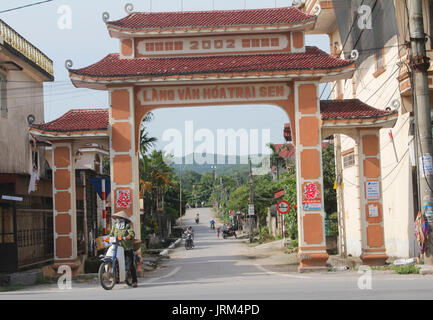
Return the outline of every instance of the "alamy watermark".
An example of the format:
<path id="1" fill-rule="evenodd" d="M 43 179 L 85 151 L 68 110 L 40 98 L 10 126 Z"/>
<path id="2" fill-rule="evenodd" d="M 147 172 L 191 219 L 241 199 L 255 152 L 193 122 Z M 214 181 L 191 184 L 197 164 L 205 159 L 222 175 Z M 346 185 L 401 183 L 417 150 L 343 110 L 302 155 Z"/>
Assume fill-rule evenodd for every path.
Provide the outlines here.
<path id="1" fill-rule="evenodd" d="M 72 8 L 68 5 L 60 5 L 57 10 L 57 14 L 61 16 L 57 19 L 57 25 L 60 30 L 64 30 L 67 29 L 71 30 L 72 28 Z"/>
<path id="2" fill-rule="evenodd" d="M 216 136 L 212 130 L 206 128 L 202 128 L 195 130 L 193 121 L 185 121 L 184 133 L 177 129 L 171 128 L 164 131 L 162 137 L 162 141 L 167 142 L 163 149 L 164 153 L 172 156 L 164 158 L 168 164 L 207 164 L 211 165 L 218 164 L 249 164 L 248 154 L 249 156 L 253 165 L 262 165 L 261 168 L 255 168 L 257 174 L 264 174 L 270 172 L 270 129 L 237 129 L 229 128 L 216 130 Z"/>
<path id="3" fill-rule="evenodd" d="M 58 267 L 57 273 L 62 274 L 58 279 L 58 280 L 57 284 L 59 289 L 63 290 L 68 289 L 72 289 L 72 271 L 70 266 L 66 265 L 62 265 Z"/>
<path id="4" fill-rule="evenodd" d="M 370 267 L 366 265 L 361 265 L 358 269 L 358 274 L 362 274 L 358 279 L 357 285 L 360 290 L 371 290 L 372 288 L 372 272 L 371 267 Z"/>

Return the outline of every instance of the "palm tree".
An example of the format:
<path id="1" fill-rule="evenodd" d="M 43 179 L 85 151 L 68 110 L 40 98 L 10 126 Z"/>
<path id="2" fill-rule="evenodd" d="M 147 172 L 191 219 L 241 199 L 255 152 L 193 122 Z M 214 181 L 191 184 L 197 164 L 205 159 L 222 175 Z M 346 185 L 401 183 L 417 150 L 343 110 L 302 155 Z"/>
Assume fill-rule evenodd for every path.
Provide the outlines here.
<path id="1" fill-rule="evenodd" d="M 149 137 L 147 130 L 146 132 L 147 127 L 144 125 L 149 122 L 153 119 L 153 114 L 154 113 L 150 112 L 145 115 L 145 116 L 142 121 L 140 129 L 140 151 L 141 157 L 144 157 L 147 153 L 149 151 L 150 147 L 154 147 L 157 140 L 157 138 L 153 137 Z"/>

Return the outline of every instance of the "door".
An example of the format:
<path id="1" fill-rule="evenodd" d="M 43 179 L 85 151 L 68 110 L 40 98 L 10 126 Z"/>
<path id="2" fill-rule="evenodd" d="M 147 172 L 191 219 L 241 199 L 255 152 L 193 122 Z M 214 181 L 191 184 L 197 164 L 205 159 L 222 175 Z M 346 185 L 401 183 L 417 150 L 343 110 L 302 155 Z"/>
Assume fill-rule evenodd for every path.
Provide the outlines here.
<path id="1" fill-rule="evenodd" d="M 13 272 L 17 271 L 18 261 L 18 250 L 17 246 L 16 225 L 15 204 L 4 203 L 0 203 L 0 272 Z"/>

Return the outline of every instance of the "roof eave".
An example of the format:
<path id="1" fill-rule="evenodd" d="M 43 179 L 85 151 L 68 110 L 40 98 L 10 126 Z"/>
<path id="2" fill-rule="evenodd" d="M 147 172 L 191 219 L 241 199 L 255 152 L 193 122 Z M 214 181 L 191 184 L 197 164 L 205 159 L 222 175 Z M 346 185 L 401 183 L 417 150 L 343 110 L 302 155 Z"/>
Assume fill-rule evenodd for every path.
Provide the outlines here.
<path id="1" fill-rule="evenodd" d="M 139 76 L 107 77 L 98 77 L 86 75 L 77 75 L 70 71 L 70 79 L 77 88 L 88 88 L 100 90 L 105 90 L 109 85 L 128 84 L 140 84 L 165 85 L 168 83 L 185 84 L 202 83 L 209 81 L 216 83 L 238 82 L 240 80 L 249 82 L 264 81 L 292 81 L 298 79 L 312 78 L 319 79 L 320 82 L 327 82 L 328 77 L 343 79 L 350 79 L 356 69 L 352 63 L 351 65 L 328 69 L 307 69 L 287 71 L 275 71 L 261 72 L 261 75 L 255 74 L 236 73 L 230 74 L 220 74 L 216 73 L 210 74 L 205 74 L 201 73 L 188 75 L 181 75 L 159 76 L 154 77 L 148 76 Z M 310 72 L 318 70 L 320 72 Z"/>
<path id="2" fill-rule="evenodd" d="M 163 37 L 183 36 L 206 35 L 213 35 L 217 32 L 224 32 L 225 34 L 236 33 L 236 34 L 243 33 L 270 33 L 303 30 L 308 31 L 314 29 L 317 19 L 316 17 L 308 20 L 287 24 L 249 25 L 217 26 L 185 27 L 162 28 L 134 29 L 120 27 L 107 23 L 107 27 L 110 37 L 119 39 L 135 37 L 156 37 L 154 36 Z"/>

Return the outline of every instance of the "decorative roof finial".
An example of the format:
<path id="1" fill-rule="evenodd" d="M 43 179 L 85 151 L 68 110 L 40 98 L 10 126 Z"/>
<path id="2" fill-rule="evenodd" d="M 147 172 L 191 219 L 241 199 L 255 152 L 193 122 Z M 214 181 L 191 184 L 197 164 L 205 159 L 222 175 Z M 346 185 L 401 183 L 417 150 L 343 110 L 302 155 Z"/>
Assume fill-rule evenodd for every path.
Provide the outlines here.
<path id="1" fill-rule="evenodd" d="M 351 53 L 350 57 L 355 61 L 359 58 L 359 54 L 358 50 L 355 49 L 351 51 Z"/>
<path id="2" fill-rule="evenodd" d="M 304 4 L 302 0 L 293 0 L 292 5 L 293 6 L 297 8 L 303 7 L 301 6 Z"/>
<path id="3" fill-rule="evenodd" d="M 102 20 L 103 18 L 104 23 L 107 23 L 108 19 L 109 21 L 110 16 L 108 12 L 104 12 L 102 15 Z"/>
<path id="4" fill-rule="evenodd" d="M 73 63 L 72 60 L 69 59 L 65 61 L 65 67 L 68 71 L 69 70 L 73 67 Z"/>
<path id="5" fill-rule="evenodd" d="M 131 3 L 127 3 L 124 8 L 125 8 L 125 10 L 127 14 L 131 14 L 133 12 L 134 8 L 133 4 Z"/>
<path id="6" fill-rule="evenodd" d="M 322 9 L 319 3 L 318 3 L 314 5 L 313 10 L 313 11 L 316 16 L 320 16 L 318 15 L 320 14 Z"/>

